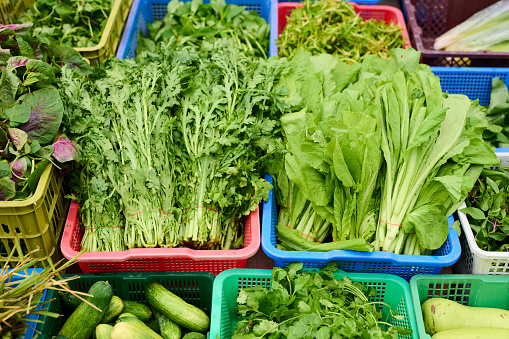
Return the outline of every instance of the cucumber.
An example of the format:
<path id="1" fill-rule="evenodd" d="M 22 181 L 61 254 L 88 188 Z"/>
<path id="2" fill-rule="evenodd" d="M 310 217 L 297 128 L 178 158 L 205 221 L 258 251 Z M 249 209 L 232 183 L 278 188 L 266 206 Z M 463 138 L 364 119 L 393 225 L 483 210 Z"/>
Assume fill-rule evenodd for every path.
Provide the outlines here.
<path id="1" fill-rule="evenodd" d="M 156 309 L 154 309 L 154 315 L 158 322 L 161 336 L 165 339 L 181 339 L 181 330 L 178 324 L 173 321 Z"/>
<path id="2" fill-rule="evenodd" d="M 114 321 L 123 310 L 123 301 L 117 296 L 113 296 L 109 303 L 108 307 L 103 316 L 101 320 L 101 323 L 105 324 Z"/>
<path id="3" fill-rule="evenodd" d="M 101 320 L 103 312 L 98 310 L 87 303 L 82 302 L 76 309 L 67 320 L 58 334 L 66 337 L 69 339 L 87 339 L 90 337 Z M 97 307 L 101 310 L 106 310 L 113 295 L 113 291 L 111 285 L 106 281 L 98 281 L 92 285 L 88 292 L 93 297 L 86 297 L 86 300 Z"/>
<path id="4" fill-rule="evenodd" d="M 75 295 L 69 292 L 64 291 L 60 291 L 57 293 L 61 296 L 64 307 L 70 310 L 75 310 L 82 302 L 82 300 Z"/>
<path id="5" fill-rule="evenodd" d="M 122 323 L 128 323 L 138 327 L 141 331 L 142 329 L 146 335 L 153 339 L 161 339 L 163 338 L 159 335 L 139 319 L 135 317 L 128 314 L 122 314 L 117 321 L 117 324 Z"/>
<path id="6" fill-rule="evenodd" d="M 190 332 L 186 334 L 182 339 L 206 339 L 206 336 L 204 334 L 196 332 Z"/>
<path id="7" fill-rule="evenodd" d="M 122 312 L 125 313 L 130 313 L 137 317 L 137 318 L 143 322 L 149 321 L 152 317 L 152 312 L 148 306 L 144 304 L 138 302 L 126 300 L 123 300 L 123 308 Z"/>
<path id="8" fill-rule="evenodd" d="M 150 333 L 148 333 L 142 328 L 139 325 L 127 322 L 118 322 L 113 328 L 111 335 L 111 339 L 155 339 Z M 156 334 L 158 337 L 158 339 L 162 339 L 161 337 Z"/>
<path id="9" fill-rule="evenodd" d="M 456 329 L 439 332 L 432 336 L 432 339 L 484 339 L 505 338 L 509 338 L 509 329 L 501 328 L 488 327 L 480 328 L 469 327 L 469 328 Z"/>
<path id="10" fill-rule="evenodd" d="M 184 301 L 180 298 L 166 289 L 165 287 L 157 283 L 150 283 L 145 288 L 145 296 L 150 305 L 155 309 L 159 310 L 164 315 L 178 324 L 183 326 L 192 331 L 199 332 L 205 332 L 209 329 L 210 321 L 209 317 L 200 309 Z"/>
<path id="11" fill-rule="evenodd" d="M 95 337 L 98 339 L 111 339 L 111 333 L 113 329 L 113 326 L 106 324 L 100 324 L 96 327 L 95 332 Z"/>
<path id="12" fill-rule="evenodd" d="M 58 336 L 53 336 L 52 339 L 69 339 L 67 337 L 60 335 L 56 335 Z"/>
<path id="13" fill-rule="evenodd" d="M 152 330 L 161 335 L 160 327 L 157 319 L 155 317 L 153 318 L 147 322 L 145 322 L 146 325 L 152 329 Z"/>

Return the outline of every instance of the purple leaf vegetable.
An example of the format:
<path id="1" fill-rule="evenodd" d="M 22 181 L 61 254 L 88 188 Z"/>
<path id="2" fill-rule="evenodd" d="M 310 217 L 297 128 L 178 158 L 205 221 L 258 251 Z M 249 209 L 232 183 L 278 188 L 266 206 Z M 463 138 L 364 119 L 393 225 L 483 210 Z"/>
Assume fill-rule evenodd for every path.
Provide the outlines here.
<path id="1" fill-rule="evenodd" d="M 54 149 L 53 156 L 56 160 L 62 163 L 64 162 L 76 160 L 79 158 L 79 152 L 77 146 L 74 141 L 67 139 L 64 134 L 58 138 L 58 139 L 53 145 Z"/>
<path id="2" fill-rule="evenodd" d="M 26 157 L 22 157 L 15 160 L 8 165 L 12 168 L 11 169 L 13 174 L 12 176 L 12 180 L 17 183 L 18 182 L 22 180 L 17 177 L 27 177 L 29 173 L 29 171 L 31 164 L 30 160 Z"/>
<path id="3" fill-rule="evenodd" d="M 8 129 L 10 137 L 13 142 L 14 146 L 15 146 L 17 151 L 19 151 L 23 148 L 26 143 L 28 139 L 28 136 L 26 132 L 17 128 L 10 128 Z"/>

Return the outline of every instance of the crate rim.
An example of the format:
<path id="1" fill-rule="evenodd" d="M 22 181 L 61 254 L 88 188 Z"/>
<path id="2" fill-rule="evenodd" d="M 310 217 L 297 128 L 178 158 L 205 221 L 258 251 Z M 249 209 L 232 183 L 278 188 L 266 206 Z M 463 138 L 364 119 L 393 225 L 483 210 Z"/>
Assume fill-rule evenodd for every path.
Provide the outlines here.
<path id="1" fill-rule="evenodd" d="M 410 290 L 417 326 L 418 334 L 425 333 L 424 324 L 421 307 L 421 302 L 419 297 L 417 284 L 421 281 L 427 282 L 428 281 L 438 283 L 443 282 L 454 283 L 454 281 L 469 280 L 478 280 L 484 283 L 494 282 L 507 283 L 509 278 L 507 275 L 492 275 L 470 274 L 447 274 L 443 275 L 415 275 L 410 280 Z M 427 333 L 426 336 L 420 339 L 432 338 Z"/>
<path id="2" fill-rule="evenodd" d="M 231 250 L 197 250 L 189 248 L 135 248 L 124 251 L 98 252 L 83 252 L 75 262 L 100 263 L 105 263 L 109 262 L 114 263 L 124 262 L 130 260 L 149 259 L 185 258 L 200 261 L 208 261 L 213 260 L 217 261 L 230 260 L 244 260 L 253 256 L 258 250 L 260 246 L 260 241 L 255 241 L 260 238 L 259 215 L 260 206 L 249 215 L 244 217 L 258 222 L 258 224 L 252 222 L 251 228 L 252 240 L 250 244 L 243 248 Z M 72 200 L 67 218 L 60 246 L 63 256 L 69 260 L 77 256 L 80 252 L 73 250 L 70 245 L 72 236 L 72 230 L 76 227 L 82 227 L 79 225 L 69 223 L 70 218 L 77 218 L 79 204 Z"/>
<path id="3" fill-rule="evenodd" d="M 458 234 L 452 227 L 449 227 L 449 233 L 448 237 L 451 242 L 451 252 L 445 256 L 405 255 L 382 251 L 367 252 L 346 250 L 335 250 L 327 252 L 297 251 L 286 251 L 277 249 L 270 241 L 271 223 L 271 216 L 267 207 L 269 203 L 264 201 L 263 204 L 262 229 L 262 248 L 267 255 L 273 259 L 296 262 L 304 260 L 307 262 L 325 262 L 339 260 L 354 260 L 358 261 L 363 260 L 371 260 L 379 262 L 390 263 L 402 265 L 411 265 L 415 266 L 424 265 L 432 267 L 443 267 L 452 265 L 460 258 L 461 250 Z M 265 179 L 273 185 L 273 178 L 267 173 Z M 269 200 L 274 198 L 274 188 L 269 193 Z M 312 255 L 313 257 L 302 258 L 303 253 L 305 255 Z"/>
<path id="4" fill-rule="evenodd" d="M 226 270 L 217 275 L 214 281 L 213 289 L 211 314 L 210 321 L 211 325 L 210 330 L 211 338 L 214 334 L 218 335 L 221 321 L 221 305 L 222 293 L 225 280 L 233 276 L 247 278 L 254 276 L 267 275 L 268 280 L 272 278 L 273 269 L 240 269 L 239 268 Z M 370 282 L 393 281 L 400 285 L 403 290 L 403 295 L 406 301 L 406 307 L 408 311 L 407 317 L 410 329 L 413 329 L 412 338 L 418 338 L 418 326 L 416 317 L 413 313 L 415 309 L 413 303 L 409 282 L 402 278 L 393 274 L 381 273 L 366 273 L 348 272 L 338 269 L 334 274 L 340 274 L 349 278 L 355 281 L 360 280 Z M 319 271 L 319 268 L 303 268 L 303 270 L 311 271 L 315 270 Z"/>

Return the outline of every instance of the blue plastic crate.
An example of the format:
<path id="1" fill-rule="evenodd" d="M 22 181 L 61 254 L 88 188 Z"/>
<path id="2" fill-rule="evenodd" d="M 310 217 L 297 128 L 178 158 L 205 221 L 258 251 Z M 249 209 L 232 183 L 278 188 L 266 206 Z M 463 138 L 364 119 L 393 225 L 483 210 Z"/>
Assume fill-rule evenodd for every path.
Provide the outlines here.
<path id="1" fill-rule="evenodd" d="M 37 328 L 37 323 L 33 321 L 28 321 L 27 324 L 27 329 L 24 335 L 17 338 L 31 339 L 34 337 L 36 326 Z M 37 269 L 27 269 L 26 272 L 29 276 L 33 273 L 39 273 L 43 271 L 43 269 L 39 268 L 35 268 Z M 39 315 L 31 314 L 29 314 L 27 318 L 29 320 L 37 320 L 39 319 Z M 12 278 L 12 282 L 18 281 L 23 279 L 23 277 L 19 276 L 15 276 Z M 44 290 L 43 295 L 40 301 L 41 303 L 45 301 L 47 290 Z M 25 274 L 25 270 L 18 273 L 21 274 Z M 42 305 L 38 308 L 38 309 L 42 309 Z M 8 270 L 11 271 L 11 269 Z"/>
<path id="2" fill-rule="evenodd" d="M 167 6 L 170 0 L 134 0 L 127 21 L 123 35 L 117 52 L 116 57 L 121 59 L 132 58 L 136 57 L 136 49 L 138 45 L 138 30 L 141 30 L 145 37 L 149 35 L 147 23 L 152 23 L 157 20 L 162 20 L 167 13 Z M 256 10 L 260 16 L 270 23 L 273 16 L 277 17 L 277 0 L 226 0 L 226 4 L 233 4 L 245 6 L 248 11 Z M 204 3 L 210 3 L 210 0 L 203 0 Z M 191 0 L 180 0 L 186 2 Z M 272 40 L 272 31 L 270 37 Z"/>
<path id="3" fill-rule="evenodd" d="M 509 88 L 509 68 L 459 67 L 431 67 L 433 73 L 440 78 L 441 86 L 443 91 L 453 94 L 462 94 L 466 95 L 472 100 L 479 99 L 479 103 L 484 106 L 489 105 L 493 78 L 498 77 L 502 79 Z"/>
<path id="4" fill-rule="evenodd" d="M 337 261 L 339 269 L 349 272 L 374 273 L 388 273 L 397 275 L 407 280 L 418 274 L 438 274 L 442 268 L 453 264 L 460 258 L 461 248 L 458 235 L 454 229 L 450 228 L 448 238 L 442 247 L 433 251 L 432 256 L 418 255 L 402 255 L 380 251 L 367 252 L 340 250 L 325 252 L 297 251 L 286 251 L 277 249 L 276 229 L 278 214 L 273 188 L 269 193 L 269 200 L 263 203 L 262 230 L 262 237 L 261 244 L 265 253 L 274 260 L 276 266 L 284 267 L 293 262 L 303 262 L 305 267 L 313 267 L 317 268 L 324 267 L 329 261 Z M 273 184 L 273 178 L 266 173 L 265 178 L 269 183 Z M 451 215 L 448 219 L 450 226 L 455 221 Z"/>

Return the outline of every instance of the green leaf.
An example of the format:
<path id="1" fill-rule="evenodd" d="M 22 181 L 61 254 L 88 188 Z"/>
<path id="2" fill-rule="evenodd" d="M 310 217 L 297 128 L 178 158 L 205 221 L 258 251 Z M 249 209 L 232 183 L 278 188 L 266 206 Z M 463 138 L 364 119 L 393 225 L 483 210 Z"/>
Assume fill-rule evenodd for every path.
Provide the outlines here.
<path id="1" fill-rule="evenodd" d="M 37 164 L 35 169 L 29 176 L 27 180 L 28 184 L 29 187 L 32 192 L 35 192 L 41 176 L 44 171 L 49 163 L 49 161 L 47 160 L 43 160 Z"/>
<path id="2" fill-rule="evenodd" d="M 10 166 L 9 165 L 7 161 L 3 160 L 4 161 L 0 161 L 0 178 L 8 178 L 10 179 L 12 175 Z"/>
<path id="3" fill-rule="evenodd" d="M 470 215 L 473 219 L 480 220 L 484 220 L 486 217 L 484 212 L 478 208 L 474 207 L 468 207 L 460 210 L 463 213 L 467 215 Z"/>
<path id="4" fill-rule="evenodd" d="M 1 70 L 2 73 L 0 79 L 0 106 L 7 107 L 11 106 L 15 100 L 15 96 L 19 86 L 20 82 L 19 78 L 12 72 L 5 68 Z"/>
<path id="5" fill-rule="evenodd" d="M 6 201 L 12 199 L 15 195 L 16 194 L 15 185 L 14 181 L 11 180 L 11 178 L 7 178 L 3 177 L 4 178 L 0 178 L 0 201 Z"/>
<path id="6" fill-rule="evenodd" d="M 31 115 L 31 108 L 29 104 L 25 102 L 16 102 L 11 108 L 5 109 L 3 113 L 8 120 L 9 118 L 9 127 L 17 127 L 22 124 L 27 123 Z"/>

